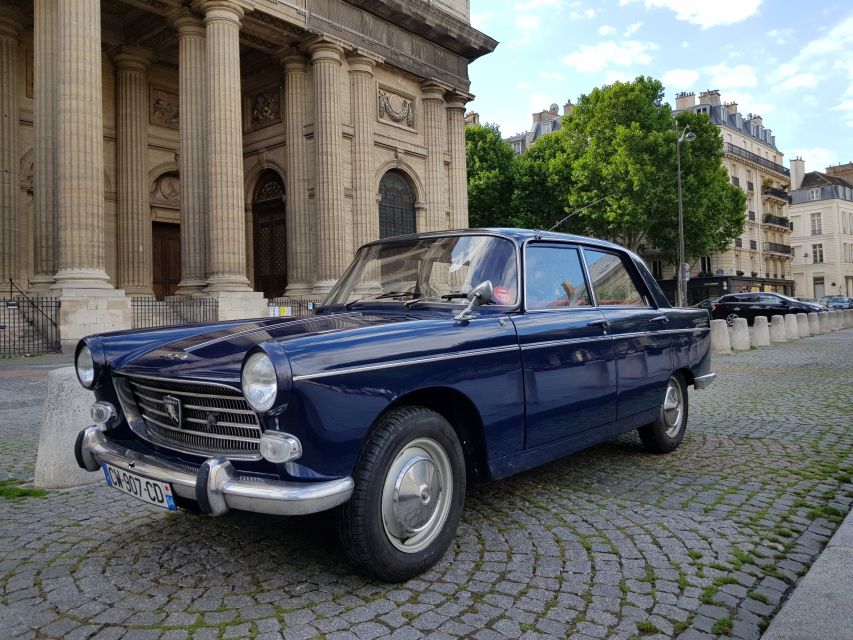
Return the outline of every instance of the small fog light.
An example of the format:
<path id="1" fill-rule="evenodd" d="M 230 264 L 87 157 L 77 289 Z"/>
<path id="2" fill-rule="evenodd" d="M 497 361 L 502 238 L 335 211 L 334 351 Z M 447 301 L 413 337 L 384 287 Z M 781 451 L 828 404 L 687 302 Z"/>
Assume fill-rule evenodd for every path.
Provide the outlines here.
<path id="1" fill-rule="evenodd" d="M 284 433 L 272 431 L 267 431 L 262 434 L 260 441 L 260 454 L 267 460 L 274 463 L 281 463 L 296 459 L 300 457 L 302 453 L 301 444 L 297 438 L 292 435 Z"/>
<path id="2" fill-rule="evenodd" d="M 117 415 L 116 409 L 111 403 L 103 401 L 97 401 L 92 406 L 90 410 L 90 415 L 93 421 L 97 424 L 105 424 L 114 419 Z"/>

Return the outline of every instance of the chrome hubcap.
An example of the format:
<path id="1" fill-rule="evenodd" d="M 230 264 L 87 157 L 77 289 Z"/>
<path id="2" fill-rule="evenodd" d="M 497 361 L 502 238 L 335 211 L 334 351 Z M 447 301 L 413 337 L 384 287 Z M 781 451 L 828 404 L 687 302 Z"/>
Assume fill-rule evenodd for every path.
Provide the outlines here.
<path id="1" fill-rule="evenodd" d="M 662 410 L 662 414 L 664 421 L 667 426 L 666 435 L 673 438 L 680 431 L 683 421 L 683 400 L 680 386 L 675 379 L 670 379 L 663 404 Z"/>
<path id="2" fill-rule="evenodd" d="M 397 549 L 409 553 L 417 552 L 427 547 L 441 533 L 449 511 L 453 487 L 450 461 L 443 447 L 432 439 L 421 438 L 412 441 L 402 449 L 390 466 L 383 488 L 381 509 L 384 528 L 389 540 Z"/>

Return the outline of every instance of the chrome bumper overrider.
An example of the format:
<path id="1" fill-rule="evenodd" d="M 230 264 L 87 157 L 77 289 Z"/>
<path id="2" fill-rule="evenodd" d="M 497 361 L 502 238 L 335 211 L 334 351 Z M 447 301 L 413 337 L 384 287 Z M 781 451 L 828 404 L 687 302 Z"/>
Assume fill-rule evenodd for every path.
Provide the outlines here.
<path id="1" fill-rule="evenodd" d="M 708 387 L 712 384 L 715 379 L 717 375 L 716 373 L 709 373 L 704 375 L 695 377 L 694 380 L 694 388 L 698 390 L 699 389 L 703 389 Z"/>
<path id="2" fill-rule="evenodd" d="M 102 462 L 151 479 L 170 483 L 176 495 L 197 501 L 202 509 L 212 515 L 220 515 L 231 509 L 280 515 L 303 515 L 326 510 L 348 501 L 355 485 L 350 477 L 330 481 L 302 483 L 265 479 L 240 475 L 229 461 L 220 457 L 208 459 L 199 468 L 164 461 L 154 456 L 139 453 L 107 439 L 100 427 L 89 427 L 79 434 L 77 444 L 78 464 L 89 471 L 98 471 Z"/>

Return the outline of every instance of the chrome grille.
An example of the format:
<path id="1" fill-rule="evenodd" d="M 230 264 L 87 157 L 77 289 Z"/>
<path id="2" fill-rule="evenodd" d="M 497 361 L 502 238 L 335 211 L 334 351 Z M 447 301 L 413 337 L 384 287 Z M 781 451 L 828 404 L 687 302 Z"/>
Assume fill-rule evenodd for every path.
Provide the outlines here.
<path id="1" fill-rule="evenodd" d="M 261 430 L 256 414 L 249 406 L 240 392 L 229 386 L 136 376 L 123 376 L 132 395 L 144 427 L 139 435 L 153 443 L 177 451 L 207 457 L 218 455 L 237 460 L 255 460 L 260 458 L 259 445 Z M 167 395 L 181 400 L 181 420 L 179 425 L 175 425 L 167 410 L 164 399 Z"/>

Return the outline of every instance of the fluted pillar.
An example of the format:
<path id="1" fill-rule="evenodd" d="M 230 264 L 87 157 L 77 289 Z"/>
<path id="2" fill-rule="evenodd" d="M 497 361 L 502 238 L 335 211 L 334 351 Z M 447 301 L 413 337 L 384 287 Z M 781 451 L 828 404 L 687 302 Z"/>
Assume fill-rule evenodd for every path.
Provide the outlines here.
<path id="1" fill-rule="evenodd" d="M 353 224 L 353 249 L 379 238 L 378 211 L 376 201 L 378 188 L 375 183 L 373 153 L 374 142 L 373 137 L 376 114 L 376 91 L 373 72 L 376 61 L 364 55 L 353 55 L 348 58 L 350 79 L 351 110 L 353 127 L 352 150 Z"/>
<path id="2" fill-rule="evenodd" d="M 315 114 L 314 138 L 316 163 L 315 196 L 317 227 L 315 237 L 317 241 L 315 258 L 317 270 L 313 294 L 319 295 L 327 293 L 348 264 L 352 252 L 344 212 L 342 161 L 342 145 L 340 111 L 340 73 L 343 49 L 339 46 L 329 42 L 321 41 L 310 46 L 313 75 Z"/>
<path id="3" fill-rule="evenodd" d="M 76 0 L 57 3 L 57 83 L 58 89 L 56 138 L 57 152 L 56 200 L 57 204 L 58 269 L 54 287 L 60 289 L 111 288 L 105 269 L 104 234 L 104 176 L 100 0 Z"/>
<path id="4" fill-rule="evenodd" d="M 223 291 L 250 291 L 249 282 L 246 276 L 246 251 L 243 175 L 239 33 L 246 4 L 232 0 L 206 0 L 199 5 L 205 14 L 204 23 L 206 30 L 208 136 L 207 140 L 209 211 L 210 218 L 208 291 L 212 293 Z"/>
<path id="5" fill-rule="evenodd" d="M 151 61 L 151 54 L 144 50 L 124 49 L 113 57 L 116 74 L 117 211 L 117 283 L 128 295 L 153 296 L 152 243 L 152 228 L 149 200 L 147 160 L 147 120 L 148 100 L 147 69 Z"/>
<path id="6" fill-rule="evenodd" d="M 57 4 L 51 0 L 35 0 L 34 5 L 34 164 L 33 187 L 34 237 L 34 275 L 30 283 L 30 289 L 35 292 L 42 292 L 53 284 L 56 271 L 56 206 L 55 191 L 56 169 L 56 113 L 57 93 L 56 82 Z"/>
<path id="7" fill-rule="evenodd" d="M 449 189 L 450 227 L 455 228 L 465 228 L 469 227 L 468 218 L 467 178 L 466 151 L 464 115 L 466 103 L 471 97 L 457 93 L 452 93 L 447 96 L 446 106 L 448 141 L 451 162 L 450 166 Z"/>
<path id="8" fill-rule="evenodd" d="M 306 58 L 300 54 L 291 52 L 282 58 L 284 69 L 284 84 L 286 151 L 286 171 L 285 175 L 287 260 L 288 282 L 285 295 L 292 296 L 303 296 L 311 293 L 313 278 L 313 266 L 314 244 L 310 229 L 308 187 L 308 164 L 304 133 L 304 128 L 307 120 L 306 107 Z"/>
<path id="9" fill-rule="evenodd" d="M 444 87 L 432 82 L 422 84 L 423 121 L 427 150 L 425 185 L 427 206 L 424 220 L 418 220 L 418 231 L 431 231 L 444 229 L 450 226 L 447 209 L 447 194 L 448 188 L 444 163 L 447 117 L 445 112 Z"/>
<path id="10" fill-rule="evenodd" d="M 206 129 L 206 48 L 205 29 L 200 19 L 185 9 L 172 21 L 178 32 L 179 50 L 179 109 L 180 145 L 179 166 L 181 185 L 181 279 L 176 291 L 177 295 L 200 295 L 207 285 L 208 266 L 207 261 L 208 233 Z"/>
<path id="11" fill-rule="evenodd" d="M 16 73 L 17 69 L 18 31 L 17 26 L 3 21 L 0 24 L 0 283 L 7 283 L 10 278 L 16 279 L 18 286 L 25 284 L 18 281 L 20 261 L 18 230 L 18 160 L 17 145 L 18 105 Z"/>

